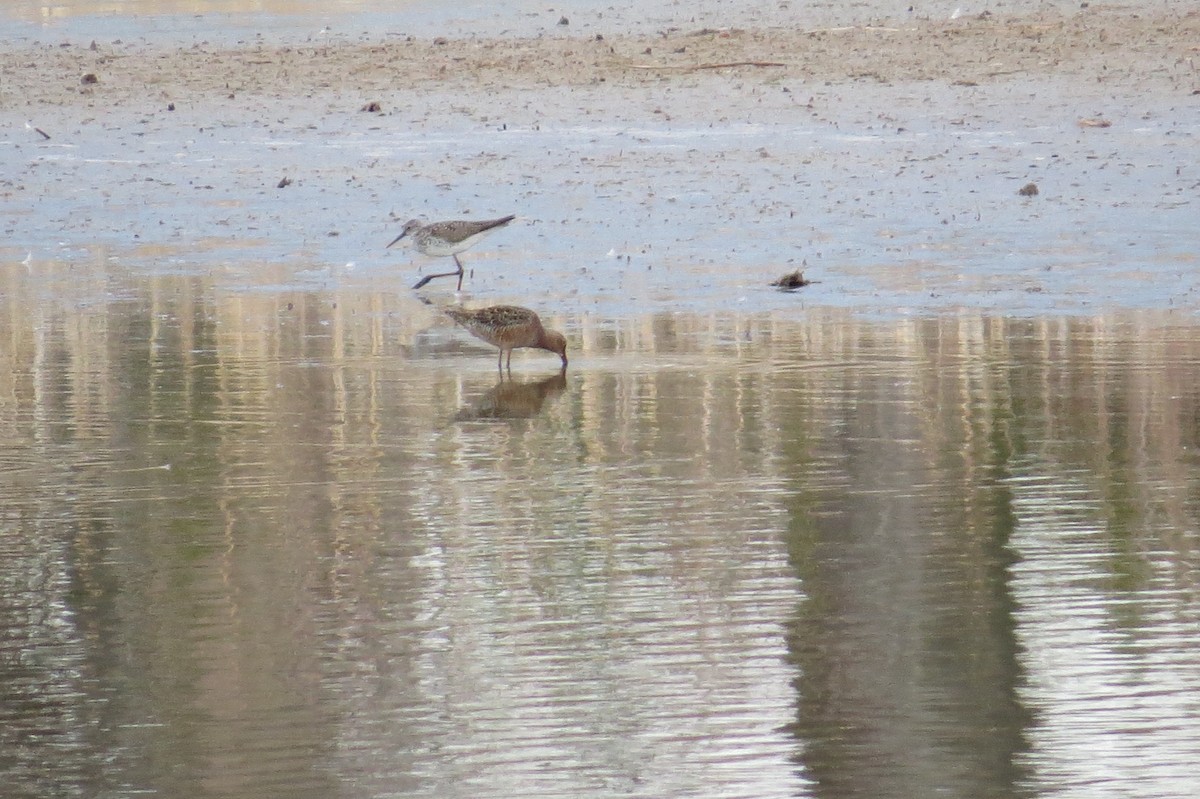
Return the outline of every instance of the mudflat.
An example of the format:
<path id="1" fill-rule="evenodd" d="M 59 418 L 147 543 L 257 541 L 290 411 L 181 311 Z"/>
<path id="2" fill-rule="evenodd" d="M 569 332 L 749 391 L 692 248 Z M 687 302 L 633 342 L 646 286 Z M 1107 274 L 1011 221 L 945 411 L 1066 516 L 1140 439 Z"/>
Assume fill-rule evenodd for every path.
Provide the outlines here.
<path id="1" fill-rule="evenodd" d="M 148 90 L 176 100 L 223 99 L 233 92 L 302 99 L 315 93 L 453 87 L 464 92 L 582 85 L 617 81 L 631 90 L 667 82 L 684 86 L 721 82 L 730 70 L 739 70 L 741 79 L 755 84 L 783 79 L 840 83 L 930 81 L 961 85 L 1073 78 L 1080 93 L 1103 95 L 1106 88 L 1135 81 L 1146 90 L 1173 94 L 1181 100 L 1200 89 L 1200 13 L 1118 6 L 1085 8 L 1075 15 L 1006 16 L 987 12 L 951 20 L 918 20 L 896 27 L 854 26 L 817 29 L 724 29 L 672 30 L 646 35 L 596 35 L 584 40 L 566 34 L 532 39 L 402 39 L 371 42 L 333 41 L 304 45 L 255 44 L 232 48 L 197 45 L 168 49 L 109 42 L 0 47 L 0 96 L 9 112 L 21 107 L 89 105 L 145 101 Z M 712 108 L 694 107 L 696 115 L 712 114 Z"/>
<path id="2" fill-rule="evenodd" d="M 404 219 L 517 214 L 522 219 L 482 259 L 555 262 L 555 281 L 523 282 L 524 267 L 491 271 L 503 284 L 471 283 L 504 299 L 552 284 L 559 298 L 602 295 L 642 261 L 637 296 L 687 298 L 713 308 L 744 286 L 761 287 L 797 267 L 830 267 L 847 280 L 824 279 L 804 292 L 819 303 L 870 304 L 878 297 L 917 308 L 951 304 L 1043 309 L 1134 300 L 1139 306 L 1197 302 L 1195 221 L 1200 100 L 1200 13 L 1160 3 L 1150 8 L 1083 5 L 1076 13 L 978 14 L 876 26 L 667 29 L 643 34 L 562 31 L 534 38 L 420 38 L 404 35 L 330 36 L 319 42 L 165 45 L 118 41 L 0 44 L 0 120 L 9 130 L 0 195 L 11 211 L 4 223 L 8 253 L 60 258 L 58 248 L 170 243 L 175 254 L 259 246 L 253 258 L 281 260 L 298 251 L 306 265 L 402 257 L 382 250 Z"/>

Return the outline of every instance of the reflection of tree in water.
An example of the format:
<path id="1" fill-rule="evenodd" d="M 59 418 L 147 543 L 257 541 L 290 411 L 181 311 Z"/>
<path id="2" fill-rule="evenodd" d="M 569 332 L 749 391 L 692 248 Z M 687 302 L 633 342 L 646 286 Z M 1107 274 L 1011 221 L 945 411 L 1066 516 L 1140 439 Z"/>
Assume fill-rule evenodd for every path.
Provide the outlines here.
<path id="1" fill-rule="evenodd" d="M 566 389 L 565 369 L 548 378 L 533 382 L 519 382 L 509 379 L 500 382 L 469 407 L 461 409 L 455 416 L 456 421 L 499 419 L 517 419 L 532 418 L 540 413 L 547 399 L 554 398 Z"/>

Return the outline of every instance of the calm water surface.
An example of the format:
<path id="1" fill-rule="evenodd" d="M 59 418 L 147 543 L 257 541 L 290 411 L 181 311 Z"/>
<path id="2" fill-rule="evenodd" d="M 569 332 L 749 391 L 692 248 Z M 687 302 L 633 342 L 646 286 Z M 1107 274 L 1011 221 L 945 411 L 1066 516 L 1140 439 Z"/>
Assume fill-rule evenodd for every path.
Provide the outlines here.
<path id="1" fill-rule="evenodd" d="M 520 357 L 512 382 L 498 385 L 490 353 L 404 293 L 361 290 L 286 293 L 224 291 L 202 276 L 137 279 L 100 268 L 36 278 L 15 263 L 5 266 L 0 317 L 0 767 L 8 796 L 569 797 L 1186 797 L 1200 780 L 1200 535 L 1197 528 L 1200 325 L 1162 313 L 1030 320 L 968 315 L 866 322 L 844 313 L 557 318 L 575 353 L 564 378 L 551 355 Z"/>

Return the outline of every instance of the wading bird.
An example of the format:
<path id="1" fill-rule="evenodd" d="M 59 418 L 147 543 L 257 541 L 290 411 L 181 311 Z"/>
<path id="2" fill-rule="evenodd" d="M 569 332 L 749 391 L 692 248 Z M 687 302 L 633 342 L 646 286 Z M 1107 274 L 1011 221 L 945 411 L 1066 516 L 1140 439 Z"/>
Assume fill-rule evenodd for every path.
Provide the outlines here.
<path id="1" fill-rule="evenodd" d="M 387 245 L 388 249 L 409 235 L 417 250 L 423 254 L 438 257 L 452 256 L 457 267 L 457 271 L 428 275 L 422 278 L 412 289 L 419 289 L 436 277 L 458 275 L 457 290 L 461 291 L 464 269 L 457 255 L 475 244 L 491 232 L 508 224 L 515 218 L 514 214 L 496 219 L 479 221 L 461 220 L 443 221 L 424 224 L 415 219 L 409 220 L 399 235 Z"/>
<path id="2" fill-rule="evenodd" d="M 539 348 L 555 353 L 561 358 L 563 371 L 567 368 L 566 338 L 557 331 L 544 329 L 538 314 L 526 308 L 507 305 L 499 305 L 473 310 L 451 307 L 441 308 L 445 313 L 474 336 L 499 348 L 498 371 L 506 368 L 511 372 L 511 355 L 515 348 Z"/>

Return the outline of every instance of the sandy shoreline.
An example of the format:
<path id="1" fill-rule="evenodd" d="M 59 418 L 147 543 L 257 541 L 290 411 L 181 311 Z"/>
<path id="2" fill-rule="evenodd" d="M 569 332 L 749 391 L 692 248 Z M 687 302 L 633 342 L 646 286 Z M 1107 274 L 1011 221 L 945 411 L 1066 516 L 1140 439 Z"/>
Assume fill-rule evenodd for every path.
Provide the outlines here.
<path id="1" fill-rule="evenodd" d="M 635 87 L 669 82 L 693 84 L 732 69 L 751 81 L 874 82 L 939 81 L 957 85 L 1075 77 L 1082 92 L 1130 80 L 1183 97 L 1200 90 L 1200 13 L 1133 13 L 1126 9 L 1096 9 L 1065 18 L 1057 15 L 1011 18 L 989 13 L 950 21 L 919 21 L 899 27 L 851 27 L 810 30 L 679 30 L 663 35 L 574 38 L 566 36 L 531 39 L 404 39 L 369 43 L 333 40 L 321 46 L 258 45 L 241 48 L 212 48 L 202 45 L 171 49 L 113 44 L 0 47 L 0 99 L 10 111 L 23 106 L 88 104 L 101 99 L 116 103 L 145 100 L 147 86 L 170 98 L 249 92 L 271 96 L 282 92 L 393 91 L 402 87 L 454 87 L 459 90 L 574 86 L 616 81 Z M 80 83 L 85 75 L 96 75 L 96 83 Z"/>

